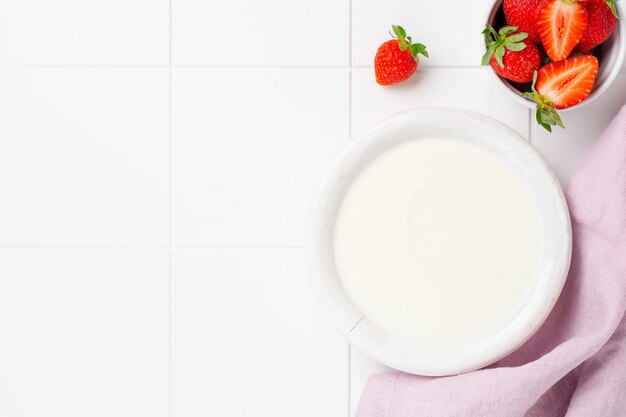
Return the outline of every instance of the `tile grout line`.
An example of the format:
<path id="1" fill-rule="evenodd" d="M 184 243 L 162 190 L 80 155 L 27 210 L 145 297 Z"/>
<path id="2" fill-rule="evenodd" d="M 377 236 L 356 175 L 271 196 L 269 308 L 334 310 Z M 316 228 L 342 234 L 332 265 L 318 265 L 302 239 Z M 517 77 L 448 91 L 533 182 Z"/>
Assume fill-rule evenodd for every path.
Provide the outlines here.
<path id="1" fill-rule="evenodd" d="M 173 117 L 173 70 L 170 68 L 168 75 L 168 181 L 169 199 L 168 203 L 169 205 L 168 209 L 169 217 L 168 230 L 169 248 L 173 249 L 173 177 L 172 173 L 173 169 Z"/>
<path id="2" fill-rule="evenodd" d="M 0 66 L 0 70 L 52 70 L 56 69 L 60 70 L 85 69 L 128 69 L 133 70 L 156 69 L 165 70 L 169 68 L 169 64 L 64 64 L 60 65 L 52 64 L 31 64 L 21 65 L 2 64 Z"/>
<path id="3" fill-rule="evenodd" d="M 349 9 L 349 18 L 348 27 L 349 31 L 348 35 L 348 54 L 349 60 L 348 64 L 350 71 L 355 66 L 353 61 L 354 59 L 353 49 L 354 47 L 354 26 L 355 28 L 354 19 L 354 13 L 355 5 L 353 0 L 347 0 Z"/>
<path id="4" fill-rule="evenodd" d="M 173 158 L 172 154 L 173 112 L 173 11 L 173 0 L 169 0 L 168 5 L 169 10 L 168 23 L 168 128 L 168 188 L 169 192 L 168 223 L 169 244 L 168 257 L 168 408 L 167 413 L 169 417 L 173 416 L 173 381 L 172 377 L 173 371 L 173 339 L 172 335 L 173 325 L 173 295 L 172 291 L 173 287 L 173 183 L 172 178 Z"/>
<path id="5" fill-rule="evenodd" d="M 264 249 L 271 250 L 277 250 L 281 249 L 292 250 L 300 250 L 304 247 L 301 245 L 172 245 L 88 245 L 32 245 L 0 245 L 0 250 L 18 250 L 41 249 L 59 250 L 70 249 L 101 250 L 105 249 L 116 250 L 127 250 L 131 249 L 148 250 L 192 250 L 196 249 L 201 250 L 242 250 L 251 249 L 260 250 Z"/>
<path id="6" fill-rule="evenodd" d="M 242 65 L 196 65 L 176 64 L 172 63 L 166 64 L 127 65 L 119 64 L 70 65 L 0 65 L 0 70 L 114 70 L 118 69 L 131 70 L 196 70 L 217 71 L 221 70 L 248 71 L 272 70 L 277 71 L 337 71 L 341 70 L 354 71 L 364 71 L 373 70 L 373 65 L 354 65 L 351 63 L 348 65 L 252 65 L 248 66 Z M 482 70 L 483 67 L 476 65 L 426 65 L 420 68 L 421 71 L 455 70 Z"/>
<path id="7" fill-rule="evenodd" d="M 168 342 L 169 342 L 168 347 L 168 416 L 171 417 L 173 413 L 172 400 L 172 367 L 172 348 L 173 344 L 172 333 L 172 291 L 173 251 L 170 249 L 168 253 L 168 274 L 169 278 L 168 287 Z"/>
<path id="8" fill-rule="evenodd" d="M 349 56 L 349 62 L 348 107 L 349 112 L 348 117 L 348 136 L 349 141 L 352 141 L 353 127 L 353 85 L 352 87 L 353 82 L 354 56 L 353 52 L 354 36 L 354 13 L 355 5 L 353 0 L 347 0 L 349 5 L 349 46 L 348 50 Z"/>
<path id="9" fill-rule="evenodd" d="M 352 115 L 353 109 L 353 73 L 351 69 L 348 74 L 348 138 L 349 142 L 352 142 L 353 128 L 353 113 Z"/>
<path id="10" fill-rule="evenodd" d="M 193 69 L 216 70 L 253 70 L 302 70 L 304 71 L 308 70 L 321 71 L 326 70 L 330 71 L 337 70 L 350 70 L 350 65 L 212 65 L 190 64 L 177 64 L 172 67 L 178 69 L 187 69 L 189 70 Z"/>
<path id="11" fill-rule="evenodd" d="M 132 249 L 153 250 L 168 250 L 170 245 L 88 245 L 57 245 L 53 244 L 47 245 L 45 244 L 41 245 L 35 244 L 21 245 L 17 244 L 15 245 L 0 245 L 0 250 L 9 250 L 32 249 L 94 249 L 103 250 L 101 249 L 122 250 Z"/>
<path id="12" fill-rule="evenodd" d="M 174 0 L 169 0 L 169 9 L 168 32 L 168 53 L 169 59 L 168 61 L 170 70 L 173 64 L 173 19 L 174 3 L 173 5 Z"/>
<path id="13" fill-rule="evenodd" d="M 173 250 L 172 231 L 173 227 L 172 202 L 172 72 L 170 69 L 169 74 L 169 105 L 168 126 L 169 136 L 168 179 L 169 198 L 168 205 L 168 232 L 169 236 L 168 255 L 169 260 L 168 277 L 168 333 L 169 337 L 168 356 L 168 415 L 172 417 L 172 270 Z"/>
<path id="14" fill-rule="evenodd" d="M 199 249 L 232 250 L 299 250 L 303 249 L 303 245 L 173 245 L 172 248 L 174 250 L 192 250 Z"/>
<path id="15" fill-rule="evenodd" d="M 147 64 L 143 65 L 139 64 L 107 64 L 47 65 L 0 65 L 0 70 L 66 70 L 97 69 L 111 69 L 142 70 L 150 69 L 157 70 L 179 69 L 224 70 L 320 70 L 348 70 L 350 65 L 210 65 L 174 64 L 173 62 L 166 64 Z"/>

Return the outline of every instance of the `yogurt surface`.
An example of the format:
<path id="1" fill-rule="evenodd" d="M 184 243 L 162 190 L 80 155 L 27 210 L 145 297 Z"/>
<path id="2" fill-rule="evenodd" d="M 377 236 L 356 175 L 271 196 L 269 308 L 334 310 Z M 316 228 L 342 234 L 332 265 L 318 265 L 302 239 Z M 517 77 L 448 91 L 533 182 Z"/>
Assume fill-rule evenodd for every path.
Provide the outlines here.
<path id="1" fill-rule="evenodd" d="M 494 154 L 462 139 L 433 137 L 410 140 L 391 148 L 370 162 L 352 181 L 341 203 L 334 227 L 333 247 L 338 274 L 349 298 L 369 320 L 396 335 L 425 342 L 457 342 L 488 330 L 505 320 L 523 298 L 534 276 L 540 249 L 540 229 L 536 209 L 529 191 L 512 170 Z"/>

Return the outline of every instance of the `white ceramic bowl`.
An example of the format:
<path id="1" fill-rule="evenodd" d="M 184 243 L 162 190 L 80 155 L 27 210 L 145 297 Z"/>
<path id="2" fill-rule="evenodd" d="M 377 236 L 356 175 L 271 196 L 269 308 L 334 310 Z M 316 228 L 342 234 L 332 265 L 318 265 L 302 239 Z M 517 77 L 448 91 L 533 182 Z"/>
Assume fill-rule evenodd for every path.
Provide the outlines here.
<path id="1" fill-rule="evenodd" d="M 308 275 L 313 289 L 322 305 L 338 328 L 352 343 L 383 364 L 410 373 L 435 376 L 455 374 L 480 368 L 492 363 L 512 352 L 528 339 L 541 325 L 557 300 L 568 272 L 571 253 L 571 230 L 568 210 L 560 185 L 548 166 L 538 153 L 512 129 L 486 116 L 467 111 L 441 108 L 418 108 L 397 114 L 369 131 L 351 144 L 340 156 L 329 171 L 313 201 L 309 214 L 305 236 L 305 256 Z M 541 251 L 537 271 L 523 300 L 501 325 L 460 343 L 427 344 L 400 338 L 375 325 L 358 311 L 346 294 L 337 274 L 333 251 L 333 232 L 336 215 L 344 194 L 355 176 L 371 161 L 387 149 L 404 141 L 433 136 L 453 137 L 471 142 L 495 154 L 516 173 L 528 188 L 536 205 L 541 232 Z"/>
<path id="2" fill-rule="evenodd" d="M 626 15 L 618 1 L 617 6 L 620 18 L 611 37 L 601 45 L 596 48 L 596 55 L 600 64 L 594 88 L 587 99 L 576 105 L 566 109 L 558 110 L 562 112 L 577 109 L 589 104 L 609 88 L 621 70 L 626 52 Z M 523 91 L 519 90 L 520 84 L 513 83 L 506 79 L 497 75 L 490 67 L 489 72 L 496 83 L 500 85 L 509 97 L 523 105 L 534 109 L 536 103 L 522 95 Z M 487 24 L 492 25 L 496 30 L 505 25 L 504 14 L 502 10 L 503 0 L 492 0 L 487 9 L 481 29 Z M 484 54 L 486 50 L 484 39 L 481 34 L 480 39 L 481 52 L 480 57 Z M 530 91 L 530 83 L 529 85 L 525 91 Z"/>

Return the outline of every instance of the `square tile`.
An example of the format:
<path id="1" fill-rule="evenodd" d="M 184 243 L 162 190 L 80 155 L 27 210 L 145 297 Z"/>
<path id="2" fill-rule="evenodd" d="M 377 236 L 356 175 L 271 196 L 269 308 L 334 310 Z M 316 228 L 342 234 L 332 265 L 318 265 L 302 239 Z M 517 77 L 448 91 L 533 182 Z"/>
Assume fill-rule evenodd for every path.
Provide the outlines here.
<path id="1" fill-rule="evenodd" d="M 144 70 L 79 70 L 4 70 L 0 71 L 0 156 L 0 204 L 2 211 L 0 218 L 0 245 L 147 245 L 168 244 L 168 143 L 168 71 Z"/>
<path id="2" fill-rule="evenodd" d="M 373 70 L 358 70 L 353 73 L 353 133 L 358 134 L 371 127 L 396 112 L 419 106 L 439 106 L 461 108 L 486 114 L 506 124 L 527 138 L 528 137 L 529 115 L 528 109 L 519 105 L 509 98 L 493 80 L 487 72 L 489 68 L 478 68 L 476 69 L 445 69 L 421 71 L 404 83 L 383 87 L 376 83 Z"/>
<path id="3" fill-rule="evenodd" d="M 180 245 L 301 245 L 306 211 L 314 190 L 325 170 L 348 141 L 348 72 L 339 70 L 310 71 L 296 70 L 227 71 L 223 70 L 179 70 L 174 73 L 173 122 L 173 189 L 174 243 Z"/>
<path id="4" fill-rule="evenodd" d="M 57 0 L 53 1 L 41 0 L 0 1 L 0 64 L 21 65 L 132 65 L 167 64 L 169 60 L 169 0 Z"/>
<path id="5" fill-rule="evenodd" d="M 431 58 L 419 60 L 424 66 L 441 65 L 480 65 L 482 55 L 481 46 L 484 41 L 481 32 L 485 27 L 481 27 L 488 6 L 489 0 L 459 1 L 451 2 L 437 1 L 392 0 L 353 0 L 354 26 L 354 63 L 358 66 L 373 66 L 374 57 L 378 47 L 389 38 L 389 32 L 392 24 L 402 25 L 414 41 L 425 44 Z"/>
<path id="6" fill-rule="evenodd" d="M 548 162 L 563 184 L 566 184 L 590 153 L 597 140 L 604 130 L 626 102 L 626 73 L 621 73 L 608 90 L 595 100 L 582 108 L 560 113 L 566 129 L 554 128 L 551 134 L 538 125 L 534 125 L 534 143 L 536 147 Z"/>
<path id="7" fill-rule="evenodd" d="M 362 394 L 369 377 L 374 374 L 393 371 L 394 370 L 375 361 L 357 348 L 351 345 L 350 352 L 350 358 L 351 362 L 350 371 L 350 416 L 355 416 L 356 411 Z"/>
<path id="8" fill-rule="evenodd" d="M 300 250 L 244 249 L 224 249 L 220 250 L 187 250 L 174 252 L 173 275 L 173 322 L 172 333 L 173 417 L 199 417 L 210 416 L 233 417 L 245 416 L 266 417 L 344 417 L 348 410 L 348 345 L 317 307 L 303 271 L 303 257 Z"/>
<path id="9" fill-rule="evenodd" d="M 15 417 L 134 417 L 139 416 L 168 417 L 168 255 L 167 251 L 71 249 L 2 249 L 0 255 L 0 353 L 0 415 Z"/>
<path id="10" fill-rule="evenodd" d="M 349 53 L 349 0 L 326 0 L 308 1 L 274 0 L 261 1 L 253 0 L 208 1 L 201 0 L 174 0 L 173 29 L 173 42 L 174 60 L 175 64 L 264 66 L 333 65 L 348 65 Z"/>

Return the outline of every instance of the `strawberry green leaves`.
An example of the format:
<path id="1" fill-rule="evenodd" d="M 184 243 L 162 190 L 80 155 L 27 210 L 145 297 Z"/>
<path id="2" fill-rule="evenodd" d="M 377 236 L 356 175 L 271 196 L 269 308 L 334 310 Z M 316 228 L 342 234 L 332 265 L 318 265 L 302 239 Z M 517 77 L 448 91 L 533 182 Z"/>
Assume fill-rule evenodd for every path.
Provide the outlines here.
<path id="1" fill-rule="evenodd" d="M 526 44 L 522 41 L 528 37 L 528 33 L 522 32 L 516 33 L 519 27 L 513 26 L 504 26 L 498 33 L 491 25 L 486 25 L 486 26 L 482 33 L 485 37 L 485 42 L 487 49 L 486 53 L 483 55 L 481 63 L 483 65 L 488 65 L 492 57 L 494 57 L 498 65 L 502 68 L 504 68 L 503 58 L 507 50 L 516 52 L 524 50 L 526 48 Z"/>
<path id="2" fill-rule="evenodd" d="M 424 44 L 418 43 L 413 44 L 411 36 L 407 36 L 405 29 L 398 25 L 392 25 L 392 31 L 390 31 L 390 35 L 394 38 L 400 40 L 398 45 L 401 51 L 409 50 L 416 61 L 419 62 L 418 55 L 420 54 L 428 58 L 429 55 Z"/>
<path id="3" fill-rule="evenodd" d="M 417 44 L 412 44 L 410 48 L 411 50 L 412 55 L 417 56 L 417 54 L 421 54 L 426 57 L 428 58 L 429 56 L 428 52 L 426 50 L 426 46 L 420 43 L 415 43 Z"/>
<path id="4" fill-rule="evenodd" d="M 549 132 L 552 132 L 552 126 L 558 126 L 565 129 L 565 127 L 558 113 L 549 99 L 537 92 L 536 88 L 537 72 L 535 71 L 531 88 L 532 92 L 527 92 L 523 93 L 524 96 L 529 98 L 537 103 L 536 108 L 536 122 Z"/>
<path id="5" fill-rule="evenodd" d="M 391 36 L 401 40 L 405 38 L 406 38 L 406 33 L 405 29 L 398 25 L 392 25 L 392 29 L 393 33 L 390 32 Z"/>

